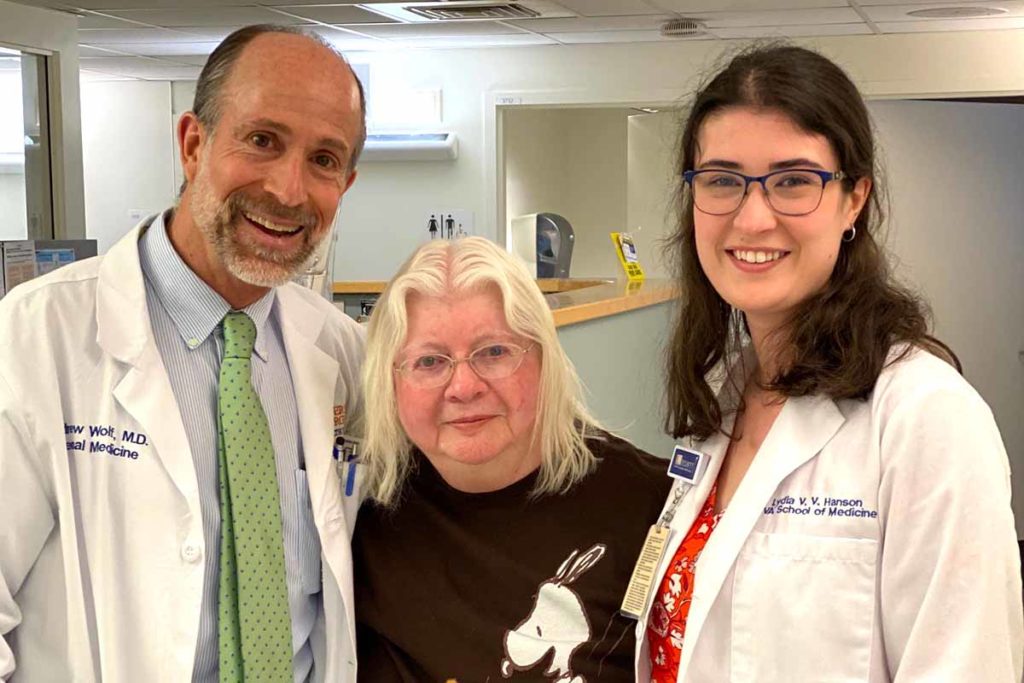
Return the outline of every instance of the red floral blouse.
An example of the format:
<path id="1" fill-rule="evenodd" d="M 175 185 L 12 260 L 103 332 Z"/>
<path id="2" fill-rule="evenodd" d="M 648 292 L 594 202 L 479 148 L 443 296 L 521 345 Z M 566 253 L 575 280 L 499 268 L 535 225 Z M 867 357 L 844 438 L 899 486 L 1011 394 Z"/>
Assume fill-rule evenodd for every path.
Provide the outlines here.
<path id="1" fill-rule="evenodd" d="M 651 683 L 676 683 L 684 634 L 693 591 L 695 565 L 721 515 L 714 513 L 717 484 L 712 489 L 705 504 L 680 545 L 669 565 L 651 608 L 647 629 L 647 634 L 651 663 Z"/>

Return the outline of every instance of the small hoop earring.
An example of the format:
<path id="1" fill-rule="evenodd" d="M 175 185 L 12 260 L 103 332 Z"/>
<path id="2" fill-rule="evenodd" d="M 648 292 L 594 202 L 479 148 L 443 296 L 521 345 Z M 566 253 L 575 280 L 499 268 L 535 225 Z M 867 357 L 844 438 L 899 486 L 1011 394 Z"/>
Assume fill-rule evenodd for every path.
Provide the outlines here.
<path id="1" fill-rule="evenodd" d="M 849 226 L 851 227 L 844 231 L 842 237 L 842 241 L 847 243 L 851 242 L 855 239 L 856 233 L 856 226 Z"/>

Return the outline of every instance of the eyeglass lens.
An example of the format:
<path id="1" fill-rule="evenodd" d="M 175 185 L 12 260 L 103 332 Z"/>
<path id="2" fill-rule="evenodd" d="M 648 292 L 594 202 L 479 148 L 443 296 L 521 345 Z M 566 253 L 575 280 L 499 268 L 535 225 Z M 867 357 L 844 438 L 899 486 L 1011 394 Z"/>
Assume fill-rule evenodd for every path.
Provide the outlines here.
<path id="1" fill-rule="evenodd" d="M 822 177 L 813 172 L 794 170 L 772 174 L 763 180 L 767 201 L 774 210 L 785 215 L 803 215 L 813 212 L 820 203 L 825 184 Z M 739 208 L 748 190 L 745 176 L 727 171 L 703 171 L 694 175 L 692 184 L 695 204 L 703 212 L 716 215 L 730 214 Z"/>
<path id="2" fill-rule="evenodd" d="M 464 359 L 454 359 L 442 354 L 427 354 L 407 360 L 399 368 L 411 383 L 424 387 L 438 386 L 447 382 L 453 373 L 456 363 L 467 361 L 478 376 L 485 379 L 499 379 L 513 374 L 519 367 L 528 348 L 524 348 L 511 344 L 492 344 L 477 349 Z"/>

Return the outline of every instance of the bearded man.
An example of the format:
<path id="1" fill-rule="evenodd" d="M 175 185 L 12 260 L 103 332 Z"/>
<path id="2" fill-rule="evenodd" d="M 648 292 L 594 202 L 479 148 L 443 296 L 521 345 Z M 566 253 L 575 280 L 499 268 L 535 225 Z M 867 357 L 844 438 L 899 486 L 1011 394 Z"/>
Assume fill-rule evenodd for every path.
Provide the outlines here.
<path id="1" fill-rule="evenodd" d="M 276 26 L 252 26 L 233 33 L 212 53 L 198 82 L 194 107 L 178 122 L 177 137 L 186 181 L 177 206 L 143 222 L 104 256 L 75 264 L 16 288 L 0 302 L 0 661 L 0 679 L 39 681 L 355 681 L 350 542 L 357 500 L 346 463 L 335 459 L 334 440 L 357 428 L 360 416 L 358 376 L 364 341 L 359 327 L 323 298 L 292 283 L 330 231 L 341 198 L 356 178 L 355 166 L 366 135 L 363 90 L 344 58 L 315 36 Z"/>

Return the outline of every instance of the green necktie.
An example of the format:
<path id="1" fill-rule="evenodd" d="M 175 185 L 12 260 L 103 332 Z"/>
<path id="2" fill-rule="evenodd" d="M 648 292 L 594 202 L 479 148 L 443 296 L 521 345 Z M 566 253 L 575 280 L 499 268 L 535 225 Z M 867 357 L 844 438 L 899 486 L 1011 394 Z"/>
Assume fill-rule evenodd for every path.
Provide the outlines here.
<path id="1" fill-rule="evenodd" d="M 221 538 L 219 596 L 219 676 L 221 683 L 248 682 L 279 683 L 292 680 L 292 640 L 283 548 L 279 494 L 274 455 L 267 418 L 251 382 L 251 356 L 256 336 L 255 324 L 244 312 L 229 312 L 224 319 L 224 356 L 220 367 L 218 401 Z"/>

